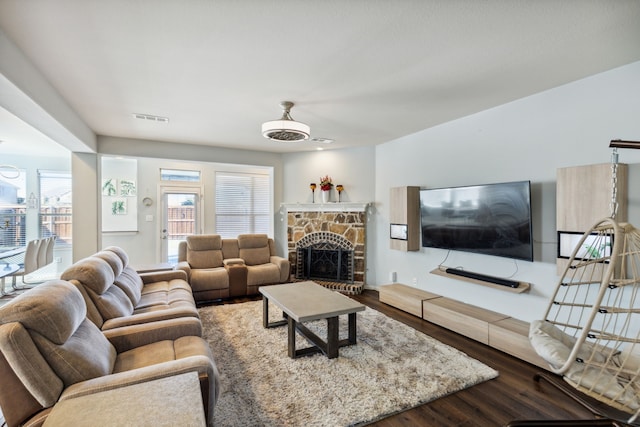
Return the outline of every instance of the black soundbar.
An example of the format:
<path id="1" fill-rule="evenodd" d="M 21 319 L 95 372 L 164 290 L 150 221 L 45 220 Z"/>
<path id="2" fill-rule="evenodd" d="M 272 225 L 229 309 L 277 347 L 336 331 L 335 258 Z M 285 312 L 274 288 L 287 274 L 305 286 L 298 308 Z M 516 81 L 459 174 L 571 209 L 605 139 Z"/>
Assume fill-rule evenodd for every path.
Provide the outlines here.
<path id="1" fill-rule="evenodd" d="M 452 268 L 448 268 L 444 271 L 449 274 L 461 276 L 479 280 L 513 288 L 518 288 L 519 282 L 508 279 L 491 276 L 482 274 L 460 269 Z"/>

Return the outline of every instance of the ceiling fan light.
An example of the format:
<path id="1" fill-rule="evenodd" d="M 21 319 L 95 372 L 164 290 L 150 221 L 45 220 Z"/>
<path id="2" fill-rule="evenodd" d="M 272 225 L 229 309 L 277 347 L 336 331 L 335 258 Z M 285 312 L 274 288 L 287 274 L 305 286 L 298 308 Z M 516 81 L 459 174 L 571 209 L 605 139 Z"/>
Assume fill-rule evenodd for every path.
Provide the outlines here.
<path id="1" fill-rule="evenodd" d="M 303 123 L 295 121 L 291 118 L 289 111 L 294 104 L 291 102 L 285 101 L 281 103 L 283 110 L 283 115 L 281 119 L 272 121 L 269 121 L 262 124 L 262 133 L 264 137 L 274 141 L 285 142 L 298 141 L 307 140 L 310 136 L 310 127 Z"/>
<path id="2" fill-rule="evenodd" d="M 276 120 L 274 121 L 265 122 L 262 126 L 262 133 L 264 137 L 276 141 L 299 141 L 308 139 L 310 135 L 310 130 L 309 126 L 303 123 L 290 120 Z"/>

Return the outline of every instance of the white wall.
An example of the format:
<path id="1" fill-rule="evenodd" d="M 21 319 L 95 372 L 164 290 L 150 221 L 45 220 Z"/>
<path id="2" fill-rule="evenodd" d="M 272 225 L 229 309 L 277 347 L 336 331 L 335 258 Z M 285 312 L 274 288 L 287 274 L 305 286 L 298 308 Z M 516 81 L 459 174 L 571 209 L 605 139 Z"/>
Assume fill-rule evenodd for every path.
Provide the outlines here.
<path id="1" fill-rule="evenodd" d="M 377 245 L 369 263 L 375 274 L 368 274 L 367 286 L 375 287 L 388 282 L 389 272 L 396 271 L 398 282 L 410 285 L 415 277 L 419 288 L 526 320 L 541 317 L 558 278 L 555 265 L 556 238 L 555 219 L 555 186 L 556 170 L 561 167 L 609 162 L 611 153 L 608 144 L 611 139 L 640 140 L 640 62 L 638 62 L 423 131 L 376 147 L 375 166 L 375 199 L 379 205 L 375 221 Z M 389 187 L 415 185 L 428 188 L 501 182 L 531 180 L 535 262 L 515 261 L 502 258 L 452 251 L 444 264 L 492 275 L 513 277 L 534 284 L 528 294 L 516 294 L 433 275 L 428 273 L 444 261 L 448 251 L 428 248 L 412 253 L 390 250 L 386 239 L 389 223 Z M 640 150 L 620 150 L 620 162 L 630 163 L 629 220 L 640 224 Z"/>
<path id="2" fill-rule="evenodd" d="M 159 175 L 159 168 L 194 169 L 202 171 L 202 184 L 204 188 L 204 233 L 214 233 L 212 214 L 214 208 L 212 194 L 213 178 L 216 170 L 228 171 L 235 165 L 266 167 L 273 170 L 274 194 L 273 210 L 275 219 L 274 236 L 279 236 L 281 232 L 278 219 L 278 211 L 282 198 L 282 167 L 280 154 L 264 152 L 211 147 L 210 146 L 99 136 L 98 141 L 98 149 L 101 155 L 124 156 L 138 159 L 138 233 L 102 233 L 99 247 L 114 245 L 122 246 L 129 254 L 133 264 L 144 264 L 160 262 L 159 244 L 160 216 L 158 199 Z M 149 195 L 155 202 L 151 207 L 144 207 L 140 200 Z M 279 254 L 284 256 L 286 248 L 286 239 L 283 243 L 279 242 Z M 153 215 L 153 221 L 146 221 L 146 215 Z"/>
<path id="3" fill-rule="evenodd" d="M 73 237 L 73 262 L 88 256 L 100 249 L 99 240 L 99 210 L 100 206 L 98 202 L 100 190 L 97 155 L 89 153 L 72 153 L 72 183 L 73 217 L 72 221 Z"/>
<path id="4" fill-rule="evenodd" d="M 319 186 L 320 178 L 329 175 L 333 180 L 332 201 L 336 201 L 338 196 L 335 185 L 342 184 L 344 188 L 341 200 L 345 202 L 370 202 L 371 206 L 367 228 L 367 249 L 369 253 L 376 250 L 374 221 L 376 206 L 375 199 L 375 147 L 363 147 L 350 149 L 316 151 L 301 153 L 283 154 L 283 185 L 284 203 L 312 203 L 312 194 L 308 184 L 315 182 L 318 186 L 315 193 L 316 204 L 320 199 L 320 190 Z M 276 215 L 276 236 L 286 249 L 287 237 L 287 228 L 285 212 L 281 210 L 279 215 Z M 367 276 L 374 271 L 369 263 L 367 267 Z"/>
<path id="5" fill-rule="evenodd" d="M 283 154 L 283 185 L 284 203 L 312 203 L 312 193 L 308 185 L 313 182 L 319 185 L 315 192 L 316 202 L 320 201 L 320 178 L 329 175 L 333 180 L 332 201 L 337 201 L 338 195 L 334 185 L 342 184 L 345 189 L 342 194 L 341 200 L 345 202 L 373 202 L 375 194 L 374 188 L 375 182 L 375 151 L 373 147 L 364 147 L 351 149 L 315 151 L 302 153 Z"/>

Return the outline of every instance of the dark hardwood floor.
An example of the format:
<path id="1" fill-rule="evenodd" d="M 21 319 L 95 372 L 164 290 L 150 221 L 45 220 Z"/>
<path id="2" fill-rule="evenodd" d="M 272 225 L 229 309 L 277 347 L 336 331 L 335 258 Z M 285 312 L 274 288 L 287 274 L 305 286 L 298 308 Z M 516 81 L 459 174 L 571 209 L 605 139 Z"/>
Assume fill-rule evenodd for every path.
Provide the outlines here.
<path id="1" fill-rule="evenodd" d="M 545 381 L 538 383 L 533 380 L 534 375 L 540 368 L 485 345 L 409 314 L 379 301 L 377 291 L 365 290 L 361 295 L 351 296 L 356 300 L 459 350 L 499 371 L 497 378 L 376 422 L 370 425 L 378 427 L 422 426 L 503 426 L 514 420 L 530 419 L 537 420 L 548 420 L 595 419 L 591 413 Z"/>

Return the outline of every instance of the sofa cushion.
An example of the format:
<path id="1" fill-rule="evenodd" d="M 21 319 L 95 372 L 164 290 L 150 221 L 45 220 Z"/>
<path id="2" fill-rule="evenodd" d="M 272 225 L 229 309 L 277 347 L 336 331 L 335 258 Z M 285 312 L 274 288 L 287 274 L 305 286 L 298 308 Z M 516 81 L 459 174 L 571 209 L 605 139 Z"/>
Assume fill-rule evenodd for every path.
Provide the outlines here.
<path id="1" fill-rule="evenodd" d="M 229 276 L 226 269 L 222 267 L 217 268 L 192 270 L 190 281 L 191 288 L 196 292 L 211 290 L 225 289 L 229 287 Z"/>
<path id="2" fill-rule="evenodd" d="M 94 255 L 107 261 L 112 267 L 114 271 L 114 282 L 127 296 L 131 301 L 133 306 L 136 306 L 140 299 L 141 295 L 141 291 L 144 285 L 138 273 L 133 268 L 129 266 L 129 258 L 127 254 L 122 248 L 115 246 L 110 246 Z"/>
<path id="3" fill-rule="evenodd" d="M 114 273 L 114 277 L 118 277 L 122 273 L 124 266 L 122 259 L 115 253 L 111 251 L 100 251 L 92 256 L 100 258 L 106 261 L 112 269 Z"/>
<path id="4" fill-rule="evenodd" d="M 97 295 L 89 290 L 87 291 L 94 304 L 101 314 L 104 320 L 131 315 L 133 313 L 134 307 L 131 301 L 125 293 L 117 286 L 113 285 L 104 293 L 100 295 Z"/>
<path id="5" fill-rule="evenodd" d="M 187 236 L 186 239 L 188 247 L 191 250 L 197 251 L 216 250 L 220 250 L 222 247 L 222 239 L 220 235 L 203 234 L 205 235 L 195 235 Z"/>
<path id="6" fill-rule="evenodd" d="M 273 284 L 280 283 L 280 269 L 274 264 L 269 263 L 253 266 L 247 267 L 247 286 L 251 286 Z"/>
<path id="7" fill-rule="evenodd" d="M 191 236 L 187 236 L 187 261 L 192 268 L 211 268 L 220 267 L 223 265 L 222 242 L 221 236 L 217 235 L 195 235 Z"/>
<path id="8" fill-rule="evenodd" d="M 150 344 L 124 352 L 118 354 L 114 369 L 114 373 L 123 372 L 171 361 L 182 359 L 193 356 L 208 356 L 213 360 L 210 349 L 205 341 L 199 337 L 191 336 L 187 336 L 172 340 L 162 341 Z"/>
<path id="9" fill-rule="evenodd" d="M 76 280 L 82 284 L 104 320 L 129 315 L 133 312 L 134 305 L 129 296 L 120 288 L 114 284 L 115 278 L 113 269 L 108 262 L 99 257 L 91 256 L 75 263 L 64 271 L 61 276 L 65 280 Z"/>
<path id="10" fill-rule="evenodd" d="M 129 258 L 127 254 L 122 248 L 115 246 L 110 246 L 102 250 L 106 251 L 110 251 L 116 254 L 122 261 L 124 267 L 126 267 L 129 263 Z"/>
<path id="11" fill-rule="evenodd" d="M 240 258 L 244 259 L 246 265 L 251 266 L 269 263 L 271 254 L 269 249 L 268 236 L 265 234 L 250 234 L 248 235 L 242 235 L 238 236 L 239 256 Z"/>
<path id="12" fill-rule="evenodd" d="M 180 279 L 175 279 L 168 281 L 160 281 L 146 285 L 142 296 L 134 311 L 136 312 L 149 307 L 162 306 L 167 308 L 184 303 L 191 306 L 195 306 L 191 288 L 186 282 Z"/>
<path id="13" fill-rule="evenodd" d="M 115 350 L 97 327 L 97 326 L 87 319 L 85 302 L 79 290 L 68 282 L 59 280 L 45 283 L 21 295 L 2 309 L 2 322 L 19 322 L 25 327 L 44 358 L 53 370 L 66 386 L 85 380 L 110 373 L 115 361 Z"/>
<path id="14" fill-rule="evenodd" d="M 115 278 L 114 282 L 129 298 L 134 306 L 137 306 L 140 301 L 144 284 L 142 279 L 138 273 L 130 266 L 126 266 L 120 275 Z"/>
<path id="15" fill-rule="evenodd" d="M 62 280 L 55 280 L 36 287 L 25 293 L 20 295 L 11 303 L 2 308 L 0 323 L 20 322 L 30 332 L 36 332 L 56 344 L 63 344 L 75 331 L 84 320 L 86 316 L 86 306 L 83 298 L 79 291 L 71 284 Z"/>
<path id="16" fill-rule="evenodd" d="M 14 404 L 1 408 L 8 421 L 14 414 L 18 419 L 22 419 L 21 412 L 32 413 L 39 410 L 31 400 L 31 396 L 43 408 L 52 406 L 58 399 L 64 387 L 62 380 L 58 377 L 45 360 L 28 333 L 22 324 L 17 322 L 0 325 L 0 363 L 4 357 L 17 378 L 8 375 L 4 371 L 2 379 L 5 397 L 10 393 L 12 399 L 17 399 L 13 403 L 20 401 L 20 405 Z M 26 391 L 22 390 L 19 386 L 20 382 L 25 387 Z M 30 402 L 32 407 L 26 402 Z"/>
<path id="17" fill-rule="evenodd" d="M 239 258 L 239 250 L 237 237 L 232 239 L 222 239 L 222 246 L 223 256 L 225 260 L 232 258 Z"/>
<path id="18" fill-rule="evenodd" d="M 36 333 L 32 334 L 34 341 L 51 367 L 62 380 L 65 386 L 69 386 L 78 382 L 110 374 L 115 363 L 116 351 L 99 329 L 86 318 L 67 341 L 61 345 L 56 344 Z"/>
<path id="19" fill-rule="evenodd" d="M 73 264 L 62 273 L 61 279 L 66 280 L 70 280 L 74 279 L 78 281 L 84 286 L 97 294 L 103 294 L 114 282 L 115 277 L 113 269 L 104 259 L 96 257 L 88 257 Z"/>

